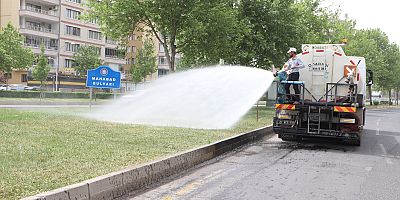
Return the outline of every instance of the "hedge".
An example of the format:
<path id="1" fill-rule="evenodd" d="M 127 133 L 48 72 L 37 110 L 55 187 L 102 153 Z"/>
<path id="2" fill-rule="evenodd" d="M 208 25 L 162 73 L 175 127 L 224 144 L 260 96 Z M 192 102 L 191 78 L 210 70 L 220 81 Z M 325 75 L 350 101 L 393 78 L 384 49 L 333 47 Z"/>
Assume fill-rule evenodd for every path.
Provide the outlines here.
<path id="1" fill-rule="evenodd" d="M 75 99 L 79 98 L 84 99 L 88 99 L 89 97 L 89 93 L 87 92 L 45 92 L 45 98 L 54 98 L 71 99 Z M 38 91 L 0 91 L 0 97 L 13 98 L 39 98 L 40 92 Z M 113 98 L 113 94 L 111 93 L 94 93 L 94 94 L 93 98 L 102 99 L 108 99 Z M 117 94 L 118 97 L 121 94 Z"/>

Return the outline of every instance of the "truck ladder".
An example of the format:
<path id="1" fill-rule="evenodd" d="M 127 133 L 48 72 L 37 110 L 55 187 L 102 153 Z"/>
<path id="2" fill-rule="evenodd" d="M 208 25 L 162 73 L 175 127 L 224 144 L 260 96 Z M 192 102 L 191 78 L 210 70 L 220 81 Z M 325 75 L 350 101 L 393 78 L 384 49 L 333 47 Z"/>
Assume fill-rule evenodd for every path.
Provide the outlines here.
<path id="1" fill-rule="evenodd" d="M 321 119 L 320 115 L 321 113 L 321 109 L 322 108 L 318 107 L 318 123 L 312 122 L 310 119 L 311 110 L 311 106 L 309 106 L 308 109 L 308 133 L 313 133 L 320 134 L 321 123 Z M 317 129 L 317 131 L 312 130 L 314 129 Z"/>

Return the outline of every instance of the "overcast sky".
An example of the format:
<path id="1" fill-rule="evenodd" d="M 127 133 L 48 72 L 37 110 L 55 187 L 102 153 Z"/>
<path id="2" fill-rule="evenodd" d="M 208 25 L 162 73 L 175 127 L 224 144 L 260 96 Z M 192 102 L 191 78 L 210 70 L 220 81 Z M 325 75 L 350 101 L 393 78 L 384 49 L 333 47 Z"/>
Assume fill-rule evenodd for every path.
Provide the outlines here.
<path id="1" fill-rule="evenodd" d="M 322 5 L 325 7 L 330 6 L 340 7 L 343 13 L 347 13 L 350 18 L 355 19 L 357 23 L 356 28 L 379 28 L 387 34 L 391 42 L 395 42 L 400 45 L 400 21 L 398 20 L 400 13 L 400 0 L 335 0 L 325 0 Z"/>

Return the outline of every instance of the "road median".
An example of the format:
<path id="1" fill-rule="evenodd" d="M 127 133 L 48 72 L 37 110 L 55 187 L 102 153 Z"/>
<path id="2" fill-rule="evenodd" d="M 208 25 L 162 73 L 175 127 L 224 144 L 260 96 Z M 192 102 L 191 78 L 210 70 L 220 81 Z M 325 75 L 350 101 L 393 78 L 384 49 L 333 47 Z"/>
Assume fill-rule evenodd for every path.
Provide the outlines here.
<path id="1" fill-rule="evenodd" d="M 179 173 L 232 150 L 241 146 L 258 140 L 267 135 L 272 134 L 272 127 L 268 126 L 232 137 L 207 145 L 181 153 L 166 158 L 141 165 L 129 168 L 85 181 L 80 183 L 68 186 L 33 196 L 22 199 L 24 200 L 98 200 L 96 199 L 107 200 L 115 199 L 160 181 L 166 178 Z"/>

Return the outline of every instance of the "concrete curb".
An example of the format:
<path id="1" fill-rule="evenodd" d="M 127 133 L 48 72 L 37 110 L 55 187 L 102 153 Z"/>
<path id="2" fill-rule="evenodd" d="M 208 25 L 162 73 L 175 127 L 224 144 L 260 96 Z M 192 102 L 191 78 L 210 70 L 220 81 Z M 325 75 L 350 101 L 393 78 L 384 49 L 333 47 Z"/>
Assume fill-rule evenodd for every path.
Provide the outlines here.
<path id="1" fill-rule="evenodd" d="M 141 165 L 129 168 L 85 181 L 80 183 L 68 186 L 33 196 L 22 199 L 23 200 L 108 200 L 112 200 L 140 189 L 168 177 L 179 173 L 234 149 L 243 145 L 260 139 L 267 135 L 272 133 L 272 126 L 268 126 L 250 132 L 241 134 L 233 137 L 194 149 L 166 158 Z"/>

